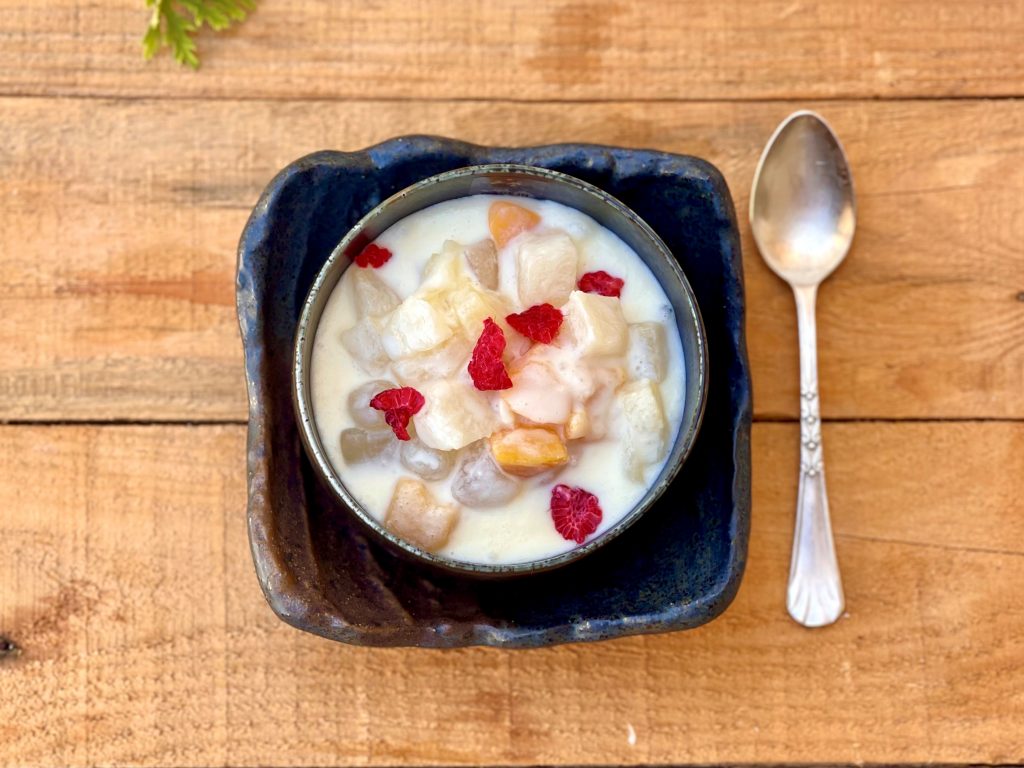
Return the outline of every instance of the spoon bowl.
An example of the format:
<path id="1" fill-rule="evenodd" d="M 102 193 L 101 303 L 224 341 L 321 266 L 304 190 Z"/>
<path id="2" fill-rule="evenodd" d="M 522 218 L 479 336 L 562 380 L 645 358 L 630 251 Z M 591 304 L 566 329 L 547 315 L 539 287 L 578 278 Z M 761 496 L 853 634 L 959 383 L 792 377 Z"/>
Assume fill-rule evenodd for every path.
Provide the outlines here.
<path id="1" fill-rule="evenodd" d="M 802 111 L 793 114 L 781 124 L 769 140 L 755 173 L 750 206 L 750 219 L 754 239 L 765 261 L 774 272 L 792 285 L 818 284 L 837 267 L 849 250 L 855 230 L 855 198 L 849 166 L 840 142 L 826 122 L 814 112 Z"/>

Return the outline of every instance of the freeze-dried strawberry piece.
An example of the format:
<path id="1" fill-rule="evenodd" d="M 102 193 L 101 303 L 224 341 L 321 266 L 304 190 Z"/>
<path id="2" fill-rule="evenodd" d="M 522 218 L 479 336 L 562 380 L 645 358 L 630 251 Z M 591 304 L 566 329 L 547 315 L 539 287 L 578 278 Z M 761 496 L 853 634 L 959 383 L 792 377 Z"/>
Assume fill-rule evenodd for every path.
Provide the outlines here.
<path id="1" fill-rule="evenodd" d="M 385 421 L 392 429 L 399 440 L 407 441 L 411 439 L 407 427 L 412 416 L 420 411 L 425 403 L 423 395 L 412 387 L 401 387 L 381 391 L 371 399 L 370 406 L 377 410 L 383 411 Z"/>
<path id="2" fill-rule="evenodd" d="M 588 293 L 594 293 L 605 296 L 614 297 L 619 297 L 625 282 L 622 279 L 611 275 L 604 271 L 595 271 L 584 274 L 580 279 L 578 283 L 579 290 Z"/>
<path id="3" fill-rule="evenodd" d="M 535 305 L 520 313 L 507 315 L 506 320 L 511 327 L 526 337 L 536 342 L 545 343 L 550 343 L 557 335 L 564 319 L 561 311 L 550 304 L 544 303 Z"/>
<path id="4" fill-rule="evenodd" d="M 359 267 L 364 268 L 368 267 L 379 268 L 389 261 L 393 254 L 391 251 L 375 244 L 371 243 L 364 248 L 354 259 L 355 264 Z"/>
<path id="5" fill-rule="evenodd" d="M 556 529 L 563 538 L 574 541 L 578 544 L 583 544 L 587 537 L 597 529 L 602 519 L 602 511 L 596 496 L 580 488 L 559 484 L 552 489 L 550 507 L 553 521 Z"/>
<path id="6" fill-rule="evenodd" d="M 513 385 L 502 359 L 506 344 L 504 333 L 491 317 L 484 320 L 484 328 L 475 346 L 467 369 L 477 390 L 484 391 L 510 389 Z"/>

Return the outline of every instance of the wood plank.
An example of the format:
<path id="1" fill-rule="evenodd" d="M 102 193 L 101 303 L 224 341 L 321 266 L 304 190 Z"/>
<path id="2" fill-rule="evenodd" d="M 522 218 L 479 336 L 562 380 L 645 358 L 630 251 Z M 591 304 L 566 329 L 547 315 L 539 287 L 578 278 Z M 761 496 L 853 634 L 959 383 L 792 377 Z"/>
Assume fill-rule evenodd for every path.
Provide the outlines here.
<path id="1" fill-rule="evenodd" d="M 523 652 L 476 649 L 444 652 L 352 649 L 299 633 L 275 620 L 258 592 L 244 536 L 243 427 L 0 427 L 0 614 L 0 634 L 20 643 L 22 655 L 0 659 L 0 765 L 95 766 L 535 764 L 1018 762 L 1022 761 L 1024 587 L 1024 476 L 1017 470 L 1024 447 L 1024 424 L 1014 423 L 829 424 L 825 428 L 835 526 L 848 597 L 848 615 L 832 628 L 810 632 L 788 621 L 783 606 L 796 472 L 796 425 L 754 426 L 754 523 L 748 572 L 736 602 L 722 618 L 694 632 Z"/>
<path id="2" fill-rule="evenodd" d="M 250 207 L 276 170 L 299 155 L 326 147 L 356 149 L 396 134 L 427 131 L 507 145 L 575 140 L 659 148 L 704 156 L 722 168 L 736 197 L 746 258 L 750 343 L 758 417 L 793 417 L 797 401 L 795 317 L 790 294 L 754 253 L 744 215 L 751 178 L 762 143 L 793 104 L 595 104 L 579 105 L 460 102 L 379 102 L 325 103 L 108 101 L 0 99 L 7 126 L 0 152 L 0 274 L 4 274 L 0 349 L 0 419 L 243 419 L 246 414 L 233 296 L 234 248 Z M 851 256 L 823 289 L 820 304 L 821 376 L 825 417 L 1024 417 L 1024 217 L 1024 103 L 1004 101 L 817 104 L 838 129 L 849 149 L 859 196 L 859 230 Z"/>
<path id="3" fill-rule="evenodd" d="M 826 0 L 810 3 L 787 0 L 749 0 L 743 3 L 688 3 L 682 9 L 670 0 L 636 3 L 587 0 L 553 3 L 511 0 L 450 3 L 439 0 L 382 0 L 372 3 L 322 3 L 315 0 L 280 0 L 263 4 L 243 26 L 227 34 L 199 36 L 203 69 L 195 74 L 164 58 L 144 66 L 139 43 L 149 15 L 136 0 L 106 2 L 1 0 L 0 9 L 0 90 L 1 94 L 319 98 L 660 99 L 713 99 L 1020 95 L 1024 90 L 1024 5 L 1018 0 L 900 0 Z"/>

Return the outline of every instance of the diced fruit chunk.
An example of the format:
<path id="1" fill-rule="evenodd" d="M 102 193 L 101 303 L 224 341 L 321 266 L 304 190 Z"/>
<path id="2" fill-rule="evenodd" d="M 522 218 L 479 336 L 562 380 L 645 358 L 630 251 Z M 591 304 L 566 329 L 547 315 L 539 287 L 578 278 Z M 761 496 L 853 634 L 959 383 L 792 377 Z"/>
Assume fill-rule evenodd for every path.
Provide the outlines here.
<path id="1" fill-rule="evenodd" d="M 646 467 L 659 461 L 665 453 L 667 437 L 667 425 L 658 386 L 649 379 L 628 383 L 620 389 L 618 396 L 625 424 L 624 444 L 628 473 L 634 480 L 641 481 Z"/>
<path id="2" fill-rule="evenodd" d="M 418 436 L 427 446 L 440 450 L 457 450 L 490 434 L 497 424 L 497 419 L 486 399 L 469 385 L 457 381 L 440 380 L 422 384 L 421 389 L 426 401 L 424 408 L 413 418 Z"/>
<path id="3" fill-rule="evenodd" d="M 667 355 L 665 331 L 661 323 L 654 322 L 635 323 L 629 326 L 629 340 L 628 365 L 631 378 L 638 380 L 647 379 L 657 382 L 662 381 L 665 375 Z"/>
<path id="4" fill-rule="evenodd" d="M 498 289 L 499 269 L 497 254 L 497 249 L 493 240 L 485 239 L 469 246 L 465 250 L 465 255 L 470 268 L 480 284 L 484 287 L 493 290 Z"/>
<path id="5" fill-rule="evenodd" d="M 363 463 L 377 459 L 389 459 L 397 443 L 393 434 L 389 431 L 368 431 L 357 428 L 350 428 L 342 431 L 340 441 L 342 455 L 345 461 L 351 464 Z"/>
<path id="6" fill-rule="evenodd" d="M 457 321 L 468 337 L 475 338 L 479 335 L 484 319 L 491 317 L 501 325 L 510 308 L 505 298 L 499 293 L 480 288 L 467 280 L 447 293 L 446 300 L 450 313 Z"/>
<path id="7" fill-rule="evenodd" d="M 507 473 L 519 476 L 531 476 L 568 462 L 568 453 L 565 443 L 554 431 L 542 428 L 520 428 L 496 433 L 489 438 L 491 451 L 498 466 Z"/>
<path id="8" fill-rule="evenodd" d="M 403 301 L 389 316 L 382 335 L 383 348 L 387 355 L 394 360 L 433 349 L 451 337 L 453 332 L 442 313 L 430 302 L 417 296 L 411 296 Z"/>
<path id="9" fill-rule="evenodd" d="M 573 291 L 565 308 L 566 322 L 575 344 L 582 354 L 587 356 L 608 355 L 616 355 L 625 352 L 628 338 L 627 326 L 619 299 L 578 291 Z"/>
<path id="10" fill-rule="evenodd" d="M 380 392 L 395 387 L 395 383 L 380 379 L 366 382 L 355 389 L 349 394 L 347 403 L 349 412 L 356 424 L 361 427 L 372 430 L 383 430 L 388 429 L 382 412 L 369 406 L 371 399 Z"/>
<path id="11" fill-rule="evenodd" d="M 459 511 L 456 506 L 437 503 L 425 485 L 420 481 L 408 478 L 400 478 L 397 483 L 384 520 L 385 527 L 395 535 L 429 552 L 435 552 L 446 544 L 459 518 Z"/>
<path id="12" fill-rule="evenodd" d="M 596 368 L 593 372 L 594 389 L 592 394 L 586 402 L 586 409 L 589 421 L 587 439 L 596 440 L 604 438 L 608 433 L 611 408 L 615 401 L 615 392 L 625 379 L 625 375 L 621 368 L 615 367 L 608 368 Z"/>
<path id="13" fill-rule="evenodd" d="M 464 279 L 466 275 L 463 258 L 463 247 L 458 243 L 452 240 L 448 240 L 443 243 L 441 250 L 431 256 L 424 268 L 423 278 L 417 291 L 417 295 L 424 295 L 431 292 L 444 290 Z"/>
<path id="14" fill-rule="evenodd" d="M 467 448 L 453 479 L 451 489 L 453 497 L 462 504 L 471 507 L 491 507 L 505 504 L 518 494 L 520 487 L 520 481 L 504 473 L 496 464 L 486 440 L 482 440 Z"/>
<path id="15" fill-rule="evenodd" d="M 447 476 L 453 467 L 454 459 L 453 453 L 448 451 L 439 451 L 424 445 L 418 438 L 410 441 L 402 443 L 400 449 L 400 459 L 403 466 L 426 480 L 440 480 Z"/>
<path id="16" fill-rule="evenodd" d="M 392 311 L 401 302 L 397 294 L 372 271 L 365 269 L 355 269 L 352 276 L 352 284 L 359 316 L 380 316 Z"/>
<path id="17" fill-rule="evenodd" d="M 590 428 L 590 419 L 585 409 L 573 410 L 565 426 L 565 435 L 567 440 L 572 440 L 584 438 L 589 434 Z"/>
<path id="18" fill-rule="evenodd" d="M 535 227 L 540 223 L 541 218 L 538 214 L 527 208 L 507 201 L 499 201 L 491 204 L 488 215 L 488 224 L 492 237 L 498 248 L 502 248 L 510 241 L 519 234 Z"/>
<path id="19" fill-rule="evenodd" d="M 369 317 L 363 317 L 352 327 L 341 333 L 342 344 L 363 370 L 371 374 L 379 372 L 388 360 L 383 344 L 382 335 L 376 320 Z"/>
<path id="20" fill-rule="evenodd" d="M 524 238 L 519 244 L 516 254 L 517 288 L 520 301 L 524 307 L 547 303 L 559 307 L 566 302 L 575 286 L 579 256 L 575 245 L 568 235 L 559 230 Z"/>
<path id="21" fill-rule="evenodd" d="M 454 334 L 452 337 L 435 348 L 426 352 L 405 357 L 393 363 L 393 371 L 400 381 L 407 384 L 448 377 L 461 368 L 467 362 L 472 346 L 468 339 L 462 334 Z"/>
<path id="22" fill-rule="evenodd" d="M 538 363 L 529 363 L 512 376 L 513 387 L 502 394 L 503 399 L 513 411 L 522 417 L 538 424 L 563 424 L 569 417 L 572 402 L 570 393 L 548 366 Z"/>

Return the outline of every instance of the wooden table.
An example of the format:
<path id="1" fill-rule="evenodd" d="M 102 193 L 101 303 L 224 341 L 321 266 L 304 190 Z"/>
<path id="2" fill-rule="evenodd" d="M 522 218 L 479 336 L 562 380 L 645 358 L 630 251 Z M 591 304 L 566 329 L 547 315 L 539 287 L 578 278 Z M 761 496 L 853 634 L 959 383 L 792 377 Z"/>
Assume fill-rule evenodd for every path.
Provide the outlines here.
<path id="1" fill-rule="evenodd" d="M 199 40 L 204 67 L 195 74 L 164 59 L 143 65 L 137 42 L 148 16 L 140 0 L 0 0 L 0 637 L 0 764 L 7 766 L 223 766 L 904 762 L 1005 763 L 1024 759 L 1024 101 L 1024 2 L 944 0 L 747 0 L 743 3 L 378 0 L 374 2 L 267 0 L 243 27 Z M 277 168 L 312 149 L 351 149 L 413 131 L 497 144 L 588 141 L 698 154 L 723 169 L 741 212 L 755 390 L 753 531 L 746 577 L 735 603 L 722 618 L 694 632 L 526 652 L 369 650 L 336 645 L 295 631 L 274 618 L 259 593 L 246 544 L 243 442 L 247 415 L 233 293 L 236 242 L 250 208 Z M 795 320 L 790 293 L 756 257 L 744 216 L 755 160 L 776 123 L 798 106 L 817 109 L 833 123 L 848 149 L 860 200 L 854 251 L 820 295 L 821 380 L 831 499 L 849 612 L 832 628 L 808 632 L 789 621 L 783 606 L 795 495 L 798 413 Z"/>

